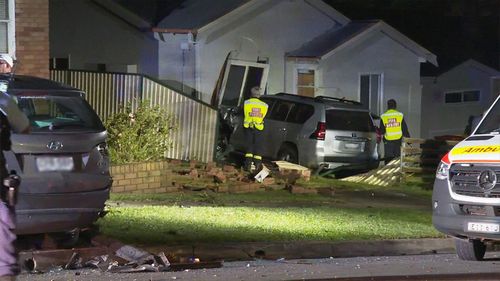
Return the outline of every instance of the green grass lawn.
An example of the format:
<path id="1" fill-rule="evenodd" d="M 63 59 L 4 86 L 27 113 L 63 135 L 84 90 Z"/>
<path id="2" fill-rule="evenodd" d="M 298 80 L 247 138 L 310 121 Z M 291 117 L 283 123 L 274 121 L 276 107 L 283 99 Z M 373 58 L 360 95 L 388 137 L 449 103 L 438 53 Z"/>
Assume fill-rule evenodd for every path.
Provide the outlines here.
<path id="1" fill-rule="evenodd" d="M 384 239 L 442 237 L 433 227 L 431 222 L 430 193 L 410 188 L 406 191 L 403 187 L 386 188 L 362 187 L 358 189 L 355 185 L 349 184 L 342 187 L 336 187 L 338 191 L 334 197 L 315 195 L 291 194 L 285 191 L 260 192 L 248 194 L 186 193 L 166 194 L 112 194 L 108 215 L 98 221 L 101 230 L 104 234 L 118 239 L 124 242 L 139 245 L 153 245 L 167 243 L 266 241 L 320 240 L 326 241 L 370 239 Z"/>

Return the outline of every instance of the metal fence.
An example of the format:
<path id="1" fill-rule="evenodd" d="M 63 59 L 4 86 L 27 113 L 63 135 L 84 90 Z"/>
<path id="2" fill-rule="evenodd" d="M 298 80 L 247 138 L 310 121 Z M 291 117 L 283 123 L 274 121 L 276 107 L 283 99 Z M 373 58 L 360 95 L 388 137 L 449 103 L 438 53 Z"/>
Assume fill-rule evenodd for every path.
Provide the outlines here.
<path id="1" fill-rule="evenodd" d="M 104 122 L 111 114 L 124 111 L 126 105 L 131 102 L 134 107 L 139 100 L 148 100 L 153 105 L 158 105 L 167 109 L 173 116 L 177 125 L 177 130 L 172 134 L 173 147 L 168 151 L 167 158 L 190 160 L 194 159 L 205 162 L 213 160 L 217 128 L 217 112 L 213 107 L 170 89 L 164 85 L 146 76 L 135 74 L 107 73 L 67 70 L 51 70 L 51 79 L 85 91 L 87 100 Z"/>

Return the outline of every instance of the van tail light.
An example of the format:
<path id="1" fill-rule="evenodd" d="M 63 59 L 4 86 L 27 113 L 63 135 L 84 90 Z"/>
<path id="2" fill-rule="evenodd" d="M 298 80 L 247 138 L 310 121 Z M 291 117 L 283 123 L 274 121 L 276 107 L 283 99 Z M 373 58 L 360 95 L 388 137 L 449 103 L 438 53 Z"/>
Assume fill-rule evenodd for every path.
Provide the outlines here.
<path id="1" fill-rule="evenodd" d="M 105 142 L 101 143 L 97 145 L 97 149 L 100 153 L 102 156 L 106 156 L 110 155 L 108 153 L 108 149 L 107 144 L 108 143 Z"/>
<path id="2" fill-rule="evenodd" d="M 310 138 L 312 139 L 321 140 L 325 140 L 326 132 L 326 123 L 324 122 L 318 122 L 317 125 L 316 130 L 311 134 Z"/>
<path id="3" fill-rule="evenodd" d="M 447 154 L 443 156 L 439 165 L 438 166 L 436 173 L 436 177 L 437 179 L 446 180 L 448 179 L 450 165 L 451 163 L 449 159 L 449 153 L 447 153 Z"/>

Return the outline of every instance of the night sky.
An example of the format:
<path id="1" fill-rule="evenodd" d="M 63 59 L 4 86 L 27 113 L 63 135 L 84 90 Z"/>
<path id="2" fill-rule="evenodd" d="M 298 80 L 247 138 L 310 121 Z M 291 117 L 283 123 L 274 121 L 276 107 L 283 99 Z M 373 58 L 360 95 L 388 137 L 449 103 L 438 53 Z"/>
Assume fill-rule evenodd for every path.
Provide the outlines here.
<path id="1" fill-rule="evenodd" d="M 440 73 L 470 58 L 476 59 L 480 62 L 496 69 L 500 69 L 500 0 L 324 0 L 329 4 L 352 20 L 373 19 L 381 19 L 386 22 L 430 51 L 437 55 L 440 67 L 436 68 L 428 63 L 422 65 L 422 75 L 432 75 Z"/>

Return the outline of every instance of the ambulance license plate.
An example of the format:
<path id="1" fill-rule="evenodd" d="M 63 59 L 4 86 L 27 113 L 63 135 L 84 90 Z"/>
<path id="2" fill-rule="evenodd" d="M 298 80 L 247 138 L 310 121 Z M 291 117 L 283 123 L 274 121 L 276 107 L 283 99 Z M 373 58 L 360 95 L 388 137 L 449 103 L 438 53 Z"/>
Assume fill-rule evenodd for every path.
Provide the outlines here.
<path id="1" fill-rule="evenodd" d="M 469 222 L 467 226 L 467 231 L 472 232 L 491 233 L 499 233 L 500 231 L 500 226 L 499 224 L 489 223 L 483 223 Z"/>

